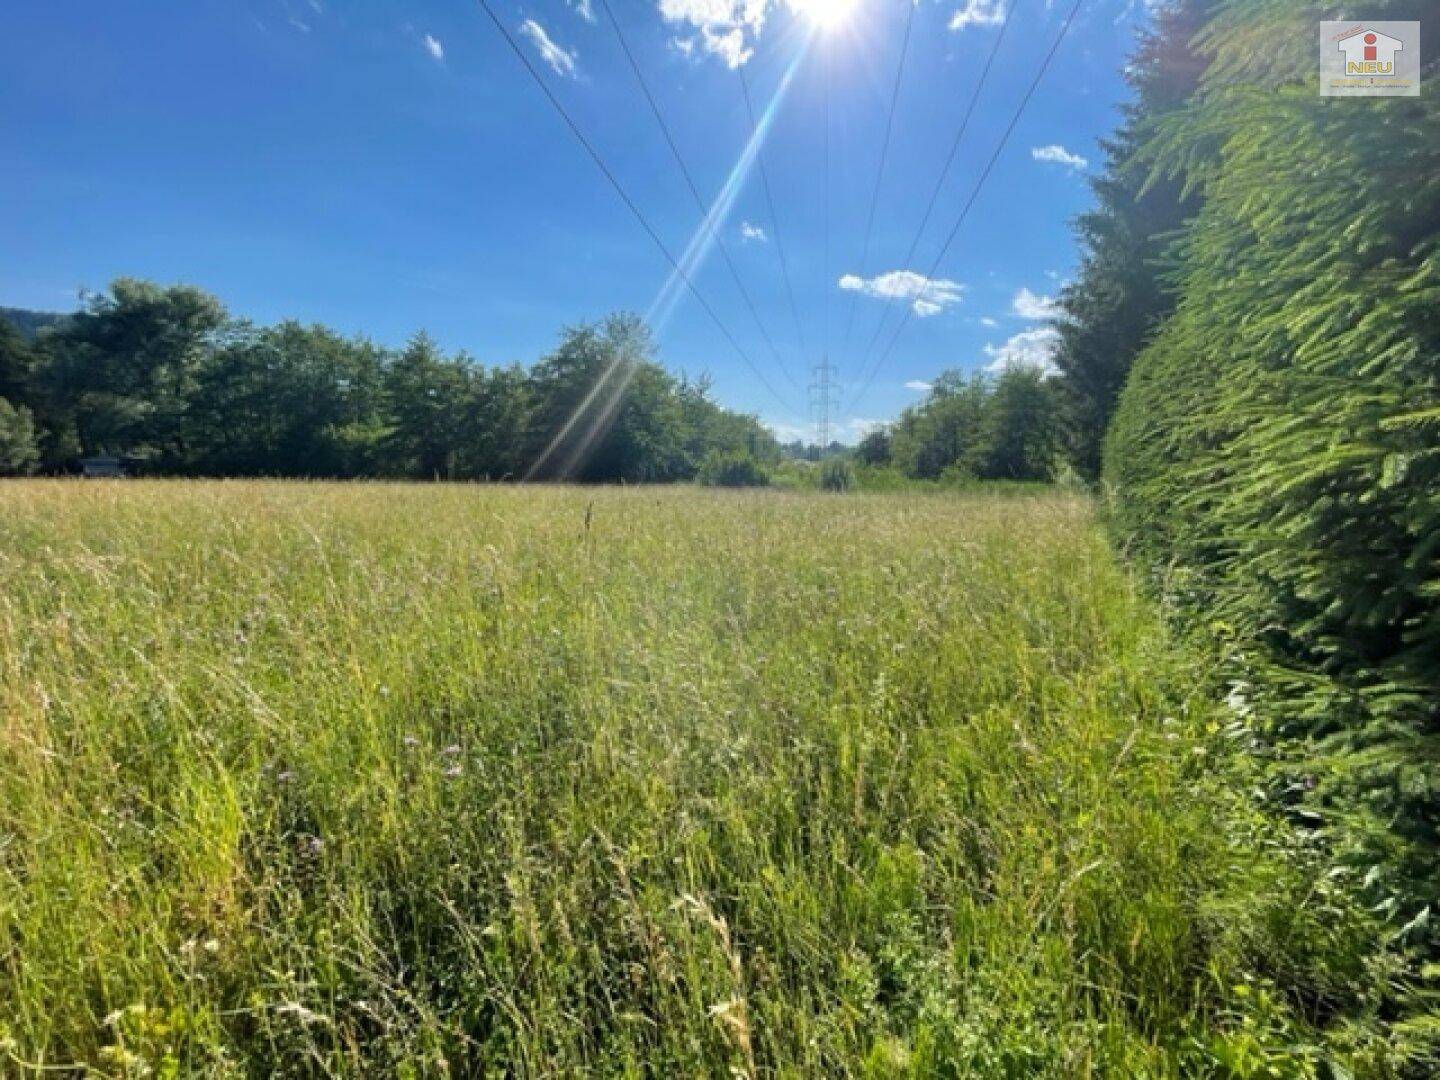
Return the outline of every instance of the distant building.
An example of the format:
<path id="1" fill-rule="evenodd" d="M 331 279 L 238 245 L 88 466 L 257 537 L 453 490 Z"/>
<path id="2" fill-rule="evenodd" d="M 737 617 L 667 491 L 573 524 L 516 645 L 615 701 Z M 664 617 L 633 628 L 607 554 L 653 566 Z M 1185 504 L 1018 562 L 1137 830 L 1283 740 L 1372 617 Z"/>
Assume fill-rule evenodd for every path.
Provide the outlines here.
<path id="1" fill-rule="evenodd" d="M 80 462 L 83 476 L 87 478 L 123 478 L 127 476 L 127 472 L 123 463 L 119 457 L 105 455 L 83 458 Z"/>

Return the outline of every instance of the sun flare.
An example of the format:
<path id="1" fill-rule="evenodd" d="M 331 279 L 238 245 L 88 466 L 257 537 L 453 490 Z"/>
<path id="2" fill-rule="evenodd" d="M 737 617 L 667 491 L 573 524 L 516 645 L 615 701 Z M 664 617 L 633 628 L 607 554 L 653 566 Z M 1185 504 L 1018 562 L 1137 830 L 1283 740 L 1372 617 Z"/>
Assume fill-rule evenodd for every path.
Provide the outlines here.
<path id="1" fill-rule="evenodd" d="M 821 29 L 833 29 L 848 22 L 860 0 L 789 0 L 790 6 L 805 19 Z"/>

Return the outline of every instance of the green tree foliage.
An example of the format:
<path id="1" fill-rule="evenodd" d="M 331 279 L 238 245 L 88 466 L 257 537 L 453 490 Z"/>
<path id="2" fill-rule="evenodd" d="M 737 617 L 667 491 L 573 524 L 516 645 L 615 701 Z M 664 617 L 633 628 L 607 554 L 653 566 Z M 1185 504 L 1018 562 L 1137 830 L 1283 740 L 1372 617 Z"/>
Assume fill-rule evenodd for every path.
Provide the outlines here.
<path id="1" fill-rule="evenodd" d="M 1058 402 L 1054 383 L 1041 371 L 1032 367 L 1018 366 L 1007 370 L 996 379 L 985 401 L 981 441 L 975 451 L 975 473 L 983 479 L 1044 480 L 1050 478 L 1061 444 Z"/>
<path id="2" fill-rule="evenodd" d="M 1316 94 L 1315 9 L 1276 0 L 1235 0 L 1220 7 L 1195 40 L 1210 66 L 1198 89 L 1184 105 L 1156 119 L 1138 153 L 1159 180 L 1195 191 L 1204 205 L 1170 251 L 1179 304 L 1135 365 L 1107 440 L 1106 469 L 1118 497 L 1116 522 L 1131 548 L 1167 572 L 1173 591 L 1211 625 L 1237 635 L 1246 666 L 1237 708 L 1260 707 L 1316 797 L 1336 841 L 1372 870 L 1367 880 L 1397 910 L 1411 915 L 1433 896 L 1440 807 L 1440 489 L 1440 73 L 1432 59 L 1418 99 L 1324 99 Z M 1373 3 L 1365 16 L 1440 23 L 1440 4 Z"/>
<path id="3" fill-rule="evenodd" d="M 990 391 L 982 376 L 966 379 L 957 372 L 946 372 L 937 378 L 925 400 L 920 404 L 905 410 L 890 430 L 893 462 L 908 476 L 919 479 L 937 479 L 949 468 L 971 469 L 978 455 L 985 428 L 985 406 Z"/>
<path id="4" fill-rule="evenodd" d="M 191 286 L 164 287 L 124 277 L 114 282 L 109 292 L 91 296 L 83 309 L 49 337 L 48 347 L 52 360 L 45 372 L 45 394 L 73 428 L 82 452 L 120 452 L 165 460 L 184 456 L 186 411 L 215 333 L 225 324 L 226 312 L 217 299 Z"/>
<path id="5" fill-rule="evenodd" d="M 701 377 L 698 381 L 682 378 L 676 389 L 681 404 L 686 441 L 685 453 L 689 462 L 702 462 L 712 453 L 750 457 L 763 467 L 773 466 L 780 460 L 781 450 L 774 437 L 751 417 L 725 409 L 713 401 L 709 379 Z"/>
<path id="6" fill-rule="evenodd" d="M 468 416 L 472 364 L 465 357 L 447 358 L 428 334 L 417 334 L 386 370 L 384 382 L 391 428 L 384 444 L 388 459 L 398 474 L 450 480 L 458 475 Z"/>
<path id="7" fill-rule="evenodd" d="M 778 445 L 755 418 L 727 411 L 711 399 L 707 380 L 676 379 L 655 362 L 649 331 L 635 316 L 621 316 L 565 331 L 557 348 L 533 367 L 486 368 L 465 355 L 448 355 L 423 332 L 397 353 L 317 327 L 287 322 L 268 328 L 228 319 L 219 301 L 197 290 L 123 279 L 31 342 L 0 319 L 0 396 L 23 411 L 27 469 L 38 440 L 45 469 L 69 469 L 82 454 L 109 452 L 141 460 L 149 471 L 188 475 L 333 477 L 384 476 L 450 479 L 567 479 L 583 481 L 668 481 L 694 478 L 710 454 L 742 455 L 762 464 L 779 459 Z"/>
<path id="8" fill-rule="evenodd" d="M 821 465 L 820 486 L 822 490 L 834 492 L 848 492 L 856 486 L 857 479 L 854 468 L 848 458 L 839 456 L 826 459 Z"/>
<path id="9" fill-rule="evenodd" d="M 10 322 L 0 318 L 0 397 L 9 400 L 12 404 L 27 402 L 32 391 L 32 381 L 40 360 L 39 352 Z"/>
<path id="10" fill-rule="evenodd" d="M 888 441 L 888 459 L 906 475 L 915 479 L 938 479 L 944 476 L 968 476 L 980 479 L 1029 480 L 1048 479 L 1052 474 L 1062 437 L 1061 403 L 1053 382 L 1038 370 L 1018 365 L 992 377 L 978 375 L 967 378 L 954 371 L 937 377 L 925 401 L 904 411 L 884 434 Z"/>
<path id="11" fill-rule="evenodd" d="M 524 456 L 531 422 L 533 393 L 528 373 L 519 366 L 490 369 L 476 368 L 471 372 L 461 470 L 464 477 L 500 480 L 523 478 L 531 463 Z"/>
<path id="12" fill-rule="evenodd" d="M 41 332 L 63 325 L 71 317 L 67 314 L 38 311 L 16 308 L 0 307 L 0 322 L 8 325 L 17 331 L 25 341 L 34 341 Z"/>
<path id="13" fill-rule="evenodd" d="M 35 428 L 30 411 L 23 406 L 14 405 L 3 397 L 0 397 L 0 475 L 23 475 L 31 472 L 39 459 L 39 454 Z"/>
<path id="14" fill-rule="evenodd" d="M 882 426 L 869 431 L 860 439 L 855 452 L 856 459 L 862 464 L 872 466 L 884 466 L 890 464 L 892 457 L 892 435 L 889 429 Z"/>
<path id="15" fill-rule="evenodd" d="M 750 454 L 732 451 L 713 451 L 702 464 L 698 476 L 699 482 L 705 486 L 728 487 L 762 487 L 770 484 L 770 476 L 765 467 Z"/>
<path id="16" fill-rule="evenodd" d="M 1125 76 L 1135 94 L 1116 133 L 1103 142 L 1105 169 L 1091 181 L 1097 205 L 1075 223 L 1083 260 L 1076 280 L 1061 293 L 1062 318 L 1056 324 L 1061 338 L 1053 359 L 1063 376 L 1058 384 L 1065 405 L 1068 457 L 1082 475 L 1094 479 L 1100 472 L 1102 439 L 1132 363 L 1159 324 L 1174 308 L 1174 295 L 1160 270 L 1166 246 L 1186 219 L 1198 209 L 1199 197 L 1178 177 L 1152 175 L 1141 155 L 1158 120 L 1181 106 L 1195 88 L 1205 63 L 1190 42 L 1216 0 L 1182 0 L 1158 12 L 1153 27 L 1141 40 Z"/>
<path id="17" fill-rule="evenodd" d="M 185 471 L 224 476 L 257 475 L 325 477 L 361 476 L 378 470 L 380 439 L 388 429 L 384 409 L 385 353 L 367 342 L 348 340 L 323 327 L 287 322 L 267 329 L 240 323 L 230 329 L 204 365 L 191 406 L 191 452 Z"/>
<path id="18" fill-rule="evenodd" d="M 653 348 L 648 329 L 634 316 L 616 316 L 599 326 L 567 330 L 558 349 L 532 369 L 533 418 L 528 458 L 536 477 L 589 480 L 666 481 L 694 474 L 684 454 L 683 407 L 670 377 L 651 360 Z"/>

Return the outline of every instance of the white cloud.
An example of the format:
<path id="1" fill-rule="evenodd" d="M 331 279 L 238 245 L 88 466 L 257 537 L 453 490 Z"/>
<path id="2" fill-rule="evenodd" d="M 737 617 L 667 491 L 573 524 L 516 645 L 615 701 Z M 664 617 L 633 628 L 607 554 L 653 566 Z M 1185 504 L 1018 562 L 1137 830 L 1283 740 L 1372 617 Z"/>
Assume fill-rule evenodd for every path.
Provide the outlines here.
<path id="1" fill-rule="evenodd" d="M 743 28 L 737 27 L 721 32 L 705 28 L 701 28 L 701 37 L 706 51 L 721 58 L 730 69 L 734 70 L 746 63 L 753 54 L 753 49 L 746 48 Z"/>
<path id="2" fill-rule="evenodd" d="M 1012 302 L 1012 312 L 1021 318 L 1038 320 L 1058 318 L 1063 312 L 1058 302 L 1053 297 L 1037 295 L 1023 286 L 1015 295 Z"/>
<path id="3" fill-rule="evenodd" d="M 861 417 L 853 417 L 843 420 L 837 420 L 832 427 L 831 439 L 847 445 L 853 445 L 870 432 L 886 426 L 888 421 Z M 761 422 L 781 444 L 797 442 L 812 446 L 818 437 L 814 426 L 796 424 L 784 421 L 762 418 Z"/>
<path id="4" fill-rule="evenodd" d="M 796 425 L 782 421 L 764 420 L 764 424 L 779 442 L 790 443 L 798 441 L 806 443 L 812 442 L 814 438 L 814 431 L 813 427 Z"/>
<path id="5" fill-rule="evenodd" d="M 542 58 L 558 76 L 574 78 L 578 76 L 577 61 L 577 54 L 574 50 L 568 51 L 554 42 L 544 28 L 536 21 L 527 18 L 521 25 L 520 32 L 532 42 Z"/>
<path id="6" fill-rule="evenodd" d="M 659 0 L 660 14 L 667 22 L 690 28 L 694 33 L 671 43 L 689 56 L 698 44 L 705 52 L 718 57 L 731 69 L 736 69 L 748 61 L 753 54 L 751 44 L 763 28 L 771 0 Z"/>
<path id="7" fill-rule="evenodd" d="M 854 274 L 846 274 L 839 279 L 838 285 L 843 290 L 858 291 L 870 296 L 885 299 L 899 299 L 911 302 L 914 313 L 921 318 L 939 313 L 949 306 L 962 301 L 965 285 L 946 279 L 928 279 L 923 275 L 907 270 L 896 270 L 866 280 Z"/>
<path id="8" fill-rule="evenodd" d="M 998 25 L 1004 20 L 1004 9 L 1003 0 L 965 0 L 964 6 L 955 11 L 949 23 L 949 30 L 959 32 L 973 26 L 980 27 Z"/>
<path id="9" fill-rule="evenodd" d="M 594 23 L 596 20 L 591 0 L 567 0 L 571 8 L 583 19 L 588 22 Z"/>
<path id="10" fill-rule="evenodd" d="M 733 70 L 748 62 L 753 54 L 755 44 L 772 12 L 783 7 L 800 20 L 813 23 L 826 14 L 830 4 L 848 4 L 854 0 L 658 0 L 658 9 L 663 19 L 679 32 L 668 44 L 687 57 L 694 57 L 697 50 L 720 59 Z M 986 23 L 999 21 L 1003 0 L 967 0 L 970 6 L 977 9 L 979 19 Z M 588 4 L 591 0 L 578 0 Z"/>
<path id="11" fill-rule="evenodd" d="M 432 35 L 426 33 L 422 40 L 424 46 L 435 61 L 439 62 L 443 62 L 444 58 L 444 49 L 442 43 Z"/>
<path id="12" fill-rule="evenodd" d="M 1060 144 L 1051 144 L 1046 146 L 1032 148 L 1031 155 L 1034 160 L 1042 162 L 1059 164 L 1071 169 L 1082 170 L 1088 166 L 1088 160 L 1084 157 L 1069 151 Z"/>
<path id="13" fill-rule="evenodd" d="M 917 392 L 929 392 L 933 387 L 931 383 L 921 380 L 909 380 L 903 384 L 905 389 Z"/>
<path id="14" fill-rule="evenodd" d="M 979 322 L 984 326 L 988 328 L 996 328 L 999 324 L 995 318 L 988 316 L 984 316 L 979 319 Z"/>
<path id="15" fill-rule="evenodd" d="M 764 243 L 768 242 L 768 237 L 763 227 L 747 222 L 742 222 L 740 228 L 742 239 L 747 242 L 755 242 Z"/>
<path id="16" fill-rule="evenodd" d="M 1031 368 L 1052 376 L 1059 373 L 1053 362 L 1053 355 L 1059 341 L 1059 332 L 1051 326 L 1017 333 L 999 346 L 987 345 L 984 351 L 991 359 L 985 370 L 995 375 L 1017 368 Z"/>

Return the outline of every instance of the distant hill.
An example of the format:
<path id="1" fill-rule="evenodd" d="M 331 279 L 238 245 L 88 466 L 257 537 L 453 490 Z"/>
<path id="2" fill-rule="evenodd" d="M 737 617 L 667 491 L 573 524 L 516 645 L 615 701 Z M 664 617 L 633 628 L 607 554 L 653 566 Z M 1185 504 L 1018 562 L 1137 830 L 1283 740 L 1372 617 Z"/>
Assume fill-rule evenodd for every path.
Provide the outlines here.
<path id="1" fill-rule="evenodd" d="M 0 317 L 13 324 L 27 340 L 33 340 L 41 330 L 60 325 L 71 317 L 65 313 L 46 312 L 15 308 L 0 307 Z"/>

